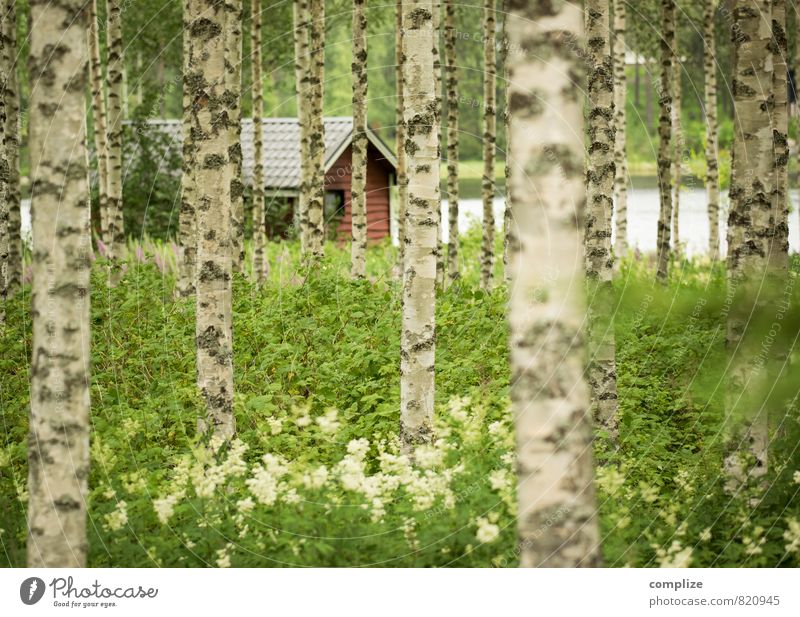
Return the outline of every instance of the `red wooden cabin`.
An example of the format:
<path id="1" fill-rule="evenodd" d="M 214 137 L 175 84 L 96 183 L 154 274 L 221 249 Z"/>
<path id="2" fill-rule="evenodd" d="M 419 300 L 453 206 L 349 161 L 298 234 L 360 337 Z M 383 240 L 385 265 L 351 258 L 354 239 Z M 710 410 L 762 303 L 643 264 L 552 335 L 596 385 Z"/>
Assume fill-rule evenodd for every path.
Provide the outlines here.
<path id="1" fill-rule="evenodd" d="M 266 203 L 267 209 L 278 206 L 288 199 L 291 209 L 287 214 L 287 223 L 291 223 L 299 191 L 300 169 L 300 136 L 298 120 L 292 117 L 263 119 L 264 166 Z M 325 215 L 327 229 L 342 238 L 349 238 L 351 233 L 350 191 L 352 179 L 351 146 L 353 131 L 352 117 L 325 117 L 325 135 L 326 202 Z M 391 188 L 395 183 L 397 162 L 393 152 L 372 130 L 368 129 L 367 176 L 367 231 L 369 240 L 376 241 L 390 235 L 394 227 L 395 215 Z M 251 188 L 254 162 L 253 123 L 250 118 L 242 120 L 241 133 L 242 161 L 242 178 L 245 185 Z M 182 129 L 180 120 L 148 120 L 147 125 L 164 134 L 177 153 L 181 151 Z"/>
<path id="2" fill-rule="evenodd" d="M 353 125 L 351 117 L 325 117 L 325 186 L 326 190 L 325 219 L 328 230 L 335 226 L 336 237 L 349 238 L 351 233 L 351 219 L 350 200 L 352 177 L 352 145 Z M 265 189 L 268 205 L 272 198 L 287 197 L 293 208 L 297 201 L 300 173 L 300 138 L 297 118 L 264 118 L 264 153 Z M 395 182 L 396 160 L 390 149 L 373 131 L 368 130 L 367 169 L 366 192 L 367 200 L 367 232 L 369 240 L 377 241 L 391 235 L 392 226 L 392 186 Z M 246 186 L 251 183 L 253 158 L 252 141 L 252 123 L 247 122 L 242 125 L 243 175 Z"/>

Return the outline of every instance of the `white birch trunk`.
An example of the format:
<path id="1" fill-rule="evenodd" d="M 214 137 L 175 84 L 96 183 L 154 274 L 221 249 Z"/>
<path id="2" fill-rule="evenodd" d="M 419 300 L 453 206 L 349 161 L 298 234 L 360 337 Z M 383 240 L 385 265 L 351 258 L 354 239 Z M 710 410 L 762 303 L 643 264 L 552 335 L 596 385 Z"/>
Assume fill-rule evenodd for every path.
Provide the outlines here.
<path id="1" fill-rule="evenodd" d="M 439 122 L 434 70 L 434 2 L 430 0 L 403 1 L 403 45 L 405 60 L 403 65 L 405 141 L 403 146 L 408 158 L 408 204 L 406 218 L 406 246 L 403 294 L 401 345 L 401 411 L 400 438 L 406 451 L 411 451 L 416 444 L 429 442 L 432 438 L 434 401 L 435 341 L 435 291 L 438 208 L 440 204 L 439 183 Z"/>
<path id="2" fill-rule="evenodd" d="M 366 130 L 368 113 L 367 106 L 368 87 L 367 66 L 367 21 L 365 11 L 366 0 L 353 0 L 353 15 L 352 19 L 353 39 L 353 90 L 352 95 L 353 117 L 352 164 L 351 200 L 351 228 L 352 232 L 351 253 L 351 276 L 355 279 L 364 279 L 366 274 L 367 222 L 366 199 L 367 153 L 368 142 Z"/>
<path id="3" fill-rule="evenodd" d="M 86 506 L 89 465 L 90 358 L 90 216 L 86 162 L 85 91 L 88 85 L 87 14 L 85 2 L 77 0 L 48 1 L 31 0 L 30 74 L 46 76 L 31 83 L 29 138 L 30 142 L 33 251 L 32 317 L 33 323 L 30 412 L 28 496 L 28 567 L 85 567 L 88 548 L 86 536 Z M 53 54 L 53 42 L 57 41 L 59 53 Z"/>
<path id="4" fill-rule="evenodd" d="M 512 276 L 510 306 L 512 394 L 517 442 L 519 554 L 522 566 L 566 567 L 599 565 L 600 554 L 593 485 L 592 444 L 587 386 L 584 380 L 584 354 L 582 336 L 584 309 L 582 298 L 583 250 L 580 229 L 585 203 L 582 87 L 580 62 L 570 43 L 580 35 L 583 12 L 577 3 L 532 3 L 512 5 L 507 24 L 510 50 L 548 48 L 548 55 L 509 53 L 511 160 L 528 174 L 512 174 L 510 191 L 516 240 L 509 254 Z"/>
<path id="5" fill-rule="evenodd" d="M 232 334 L 230 312 L 232 257 L 230 244 L 231 208 L 230 121 L 221 123 L 221 110 L 227 110 L 225 55 L 225 30 L 226 8 L 224 4 L 209 6 L 202 0 L 190 0 L 192 46 L 188 82 L 190 86 L 192 125 L 194 130 L 197 225 L 196 326 L 197 366 L 198 385 L 206 407 L 205 416 L 198 421 L 199 432 L 209 431 L 224 438 L 230 438 L 235 432 L 233 402 Z"/>

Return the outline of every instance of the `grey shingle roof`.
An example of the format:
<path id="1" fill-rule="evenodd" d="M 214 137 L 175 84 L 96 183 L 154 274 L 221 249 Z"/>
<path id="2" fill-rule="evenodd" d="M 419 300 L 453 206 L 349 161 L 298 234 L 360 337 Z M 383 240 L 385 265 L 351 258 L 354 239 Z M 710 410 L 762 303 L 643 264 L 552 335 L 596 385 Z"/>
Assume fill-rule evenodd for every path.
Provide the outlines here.
<path id="1" fill-rule="evenodd" d="M 300 132 L 297 118 L 263 118 L 265 188 L 269 190 L 281 190 L 292 191 L 298 189 L 300 176 Z M 330 167 L 349 144 L 352 134 L 353 123 L 351 117 L 325 117 L 324 121 L 325 129 L 325 164 L 326 170 Z M 241 141 L 243 161 L 243 182 L 250 187 L 252 180 L 254 152 L 252 119 L 242 119 Z M 148 120 L 147 125 L 169 136 L 171 144 L 180 151 L 182 141 L 181 120 Z M 395 157 L 385 144 L 370 129 L 369 134 L 370 140 L 392 164 L 396 166 Z"/>

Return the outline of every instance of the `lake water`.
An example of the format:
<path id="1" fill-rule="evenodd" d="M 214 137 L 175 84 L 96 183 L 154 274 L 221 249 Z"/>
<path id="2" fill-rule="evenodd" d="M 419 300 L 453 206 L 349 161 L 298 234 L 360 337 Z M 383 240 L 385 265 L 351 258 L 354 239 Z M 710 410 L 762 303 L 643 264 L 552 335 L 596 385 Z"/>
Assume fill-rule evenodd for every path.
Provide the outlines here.
<path id="1" fill-rule="evenodd" d="M 656 250 L 657 228 L 659 209 L 659 196 L 657 188 L 639 187 L 628 190 L 628 240 L 630 248 L 652 253 Z M 706 197 L 705 189 L 701 185 L 699 188 L 683 187 L 680 194 L 679 235 L 686 255 L 690 256 L 706 254 L 708 248 L 709 228 L 707 216 Z M 482 220 L 482 203 L 480 199 L 459 200 L 459 231 L 465 232 L 473 222 Z M 798 190 L 791 190 L 791 208 L 789 218 L 789 237 L 790 249 L 795 252 L 800 250 L 800 218 L 798 214 Z M 726 249 L 727 207 L 728 203 L 727 192 L 721 195 L 720 220 L 720 235 L 721 251 L 724 256 Z M 494 201 L 494 213 L 497 226 L 501 230 L 505 201 L 501 198 Z M 443 231 L 443 240 L 447 242 L 448 232 L 446 225 Z M 447 204 L 443 202 L 443 213 L 447 221 Z"/>
<path id="2" fill-rule="evenodd" d="M 633 188 L 628 191 L 628 238 L 630 247 L 645 252 L 655 252 L 659 203 L 658 189 L 652 186 L 654 178 L 634 179 Z M 685 187 L 681 189 L 679 224 L 681 242 L 688 257 L 707 253 L 709 232 L 706 210 L 706 194 L 703 186 Z M 459 201 L 459 229 L 461 233 L 466 232 L 471 225 L 482 220 L 482 203 L 480 199 L 465 199 Z M 791 190 L 791 210 L 789 220 L 789 235 L 790 249 L 795 252 L 800 250 L 800 227 L 798 190 Z M 727 193 L 723 193 L 721 197 L 720 220 L 720 238 L 723 255 L 726 249 Z M 23 200 L 22 207 L 23 237 L 30 238 L 30 200 Z M 498 197 L 494 202 L 494 212 L 497 229 L 502 229 L 504 199 Z M 443 220 L 447 221 L 447 202 L 443 199 L 442 206 Z M 443 229 L 443 241 L 448 242 L 448 228 L 446 224 Z"/>

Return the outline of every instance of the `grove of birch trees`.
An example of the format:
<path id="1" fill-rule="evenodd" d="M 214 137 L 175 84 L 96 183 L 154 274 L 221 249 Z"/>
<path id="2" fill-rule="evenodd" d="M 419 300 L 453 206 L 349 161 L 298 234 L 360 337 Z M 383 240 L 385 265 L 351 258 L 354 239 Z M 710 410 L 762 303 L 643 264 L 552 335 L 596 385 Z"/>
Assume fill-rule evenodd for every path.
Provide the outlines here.
<path id="1" fill-rule="evenodd" d="M 2 0 L 0 31 L 0 478 L 0 543 L 8 566 L 48 567 L 474 566 L 478 567 L 727 566 L 783 567 L 800 565 L 800 405 L 798 401 L 798 229 L 800 12 L 785 0 L 591 0 L 568 2 L 298 0 L 272 5 L 260 1 L 144 0 L 142 11 L 118 0 Z"/>

